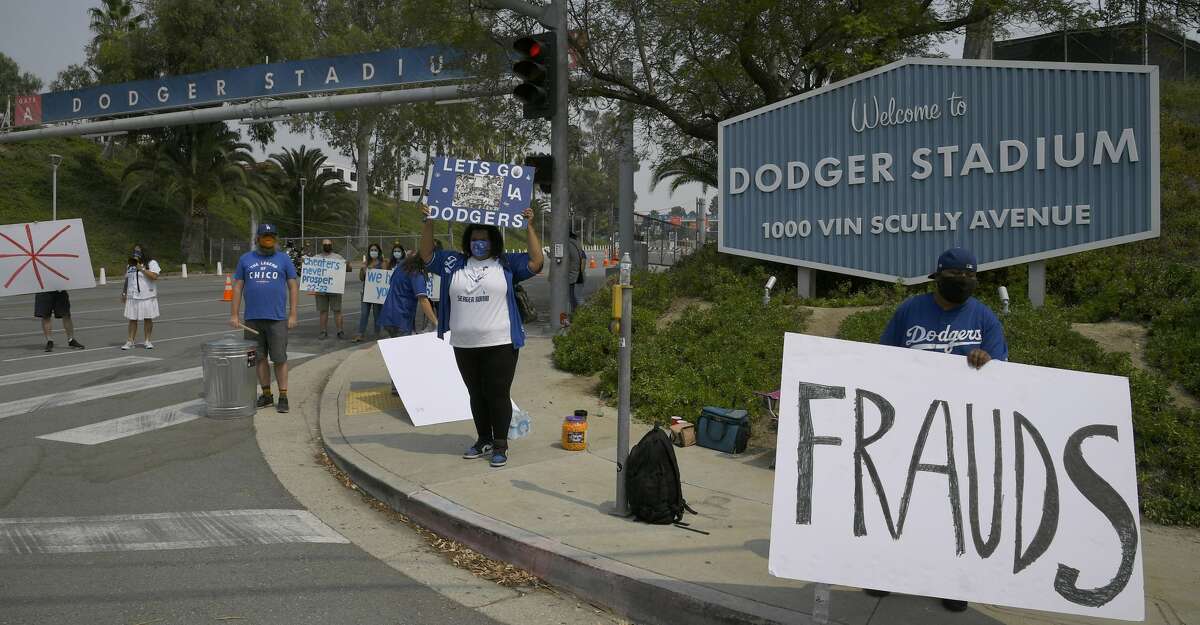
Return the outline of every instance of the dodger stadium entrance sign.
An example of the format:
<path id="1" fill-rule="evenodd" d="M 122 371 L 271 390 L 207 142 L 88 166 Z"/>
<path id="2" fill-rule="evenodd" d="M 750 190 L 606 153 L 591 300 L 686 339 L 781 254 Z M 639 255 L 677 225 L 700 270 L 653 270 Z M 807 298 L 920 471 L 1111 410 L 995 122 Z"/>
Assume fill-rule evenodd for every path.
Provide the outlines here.
<path id="1" fill-rule="evenodd" d="M 931 59 L 909 59 L 722 122 L 719 133 L 720 251 L 906 284 L 924 281 L 938 252 L 956 245 L 974 250 L 984 270 L 1159 236 L 1159 148 L 1157 67 Z"/>

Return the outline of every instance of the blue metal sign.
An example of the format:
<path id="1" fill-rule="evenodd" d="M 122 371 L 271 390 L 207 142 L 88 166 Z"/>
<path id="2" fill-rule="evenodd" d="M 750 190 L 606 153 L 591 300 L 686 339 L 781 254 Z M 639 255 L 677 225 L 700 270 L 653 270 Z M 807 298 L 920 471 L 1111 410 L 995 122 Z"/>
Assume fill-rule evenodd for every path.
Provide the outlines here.
<path id="1" fill-rule="evenodd" d="M 443 157 L 439 157 L 435 162 L 428 197 L 432 218 L 448 221 L 494 225 L 503 227 L 522 228 L 527 225 L 523 213 L 530 205 L 535 169 L 530 166 Z"/>
<path id="2" fill-rule="evenodd" d="M 940 252 L 954 245 L 974 250 L 984 270 L 1159 236 L 1159 143 L 1158 72 L 1157 67 L 931 59 L 909 59 L 722 122 L 719 129 L 720 251 L 836 272 L 910 284 L 925 280 Z"/>
<path id="3" fill-rule="evenodd" d="M 389 50 L 318 59 L 272 63 L 171 77 L 42 94 L 42 122 L 47 123 L 215 104 L 222 102 L 352 89 L 375 88 L 422 82 L 459 79 L 464 77 L 462 71 L 451 66 L 462 54 L 441 46 Z"/>

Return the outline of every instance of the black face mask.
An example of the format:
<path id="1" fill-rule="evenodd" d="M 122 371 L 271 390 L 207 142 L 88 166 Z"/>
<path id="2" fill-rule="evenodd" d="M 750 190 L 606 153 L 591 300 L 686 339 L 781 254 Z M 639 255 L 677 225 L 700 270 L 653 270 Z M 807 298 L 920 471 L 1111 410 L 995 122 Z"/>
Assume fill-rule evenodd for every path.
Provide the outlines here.
<path id="1" fill-rule="evenodd" d="M 324 245 L 322 246 L 323 252 L 328 253 L 332 252 L 333 248 L 332 245 Z"/>
<path id="2" fill-rule="evenodd" d="M 941 276 L 937 278 L 937 289 L 939 294 L 948 301 L 954 304 L 962 304 L 970 298 L 978 285 L 978 280 L 975 278 L 959 277 L 947 277 Z"/>

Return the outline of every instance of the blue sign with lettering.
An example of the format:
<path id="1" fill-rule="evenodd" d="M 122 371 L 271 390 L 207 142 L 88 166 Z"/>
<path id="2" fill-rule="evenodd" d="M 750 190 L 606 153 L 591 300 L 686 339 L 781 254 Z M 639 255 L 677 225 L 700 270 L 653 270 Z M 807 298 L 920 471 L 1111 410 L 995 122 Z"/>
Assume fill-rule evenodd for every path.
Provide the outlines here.
<path id="1" fill-rule="evenodd" d="M 430 47 L 395 49 L 327 58 L 271 63 L 241 68 L 216 70 L 201 73 L 42 94 L 42 122 L 46 123 L 206 105 L 230 101 L 351 89 L 383 87 L 464 78 L 463 72 L 452 65 L 463 57 L 460 52 L 446 47 Z"/>
<path id="2" fill-rule="evenodd" d="M 1157 67 L 936 59 L 909 59 L 721 122 L 718 137 L 720 198 L 719 249 L 724 252 L 912 285 L 928 278 L 940 252 L 955 245 L 972 249 L 984 270 L 1159 236 L 1159 183 L 1158 72 Z"/>
<path id="3" fill-rule="evenodd" d="M 527 226 L 523 212 L 530 206 L 535 169 L 529 166 L 464 159 L 440 157 L 435 162 L 428 198 L 432 219 L 520 228 Z"/>

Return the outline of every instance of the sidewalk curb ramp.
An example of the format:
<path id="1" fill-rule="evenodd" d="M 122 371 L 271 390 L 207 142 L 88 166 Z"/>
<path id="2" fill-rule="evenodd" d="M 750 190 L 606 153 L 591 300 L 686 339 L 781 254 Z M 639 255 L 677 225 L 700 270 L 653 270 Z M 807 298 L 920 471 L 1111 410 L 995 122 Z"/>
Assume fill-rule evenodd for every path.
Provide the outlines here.
<path id="1" fill-rule="evenodd" d="M 344 369 L 349 359 L 336 367 L 322 393 L 318 410 L 322 444 L 333 462 L 363 490 L 424 527 L 493 558 L 525 569 L 553 586 L 565 589 L 588 601 L 604 607 L 640 625 L 809 625 L 815 623 L 811 615 L 742 598 L 697 584 L 675 579 L 567 545 L 478 513 L 438 495 L 387 470 L 353 448 L 342 435 L 338 418 L 345 400 L 343 390 L 349 387 Z"/>

